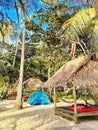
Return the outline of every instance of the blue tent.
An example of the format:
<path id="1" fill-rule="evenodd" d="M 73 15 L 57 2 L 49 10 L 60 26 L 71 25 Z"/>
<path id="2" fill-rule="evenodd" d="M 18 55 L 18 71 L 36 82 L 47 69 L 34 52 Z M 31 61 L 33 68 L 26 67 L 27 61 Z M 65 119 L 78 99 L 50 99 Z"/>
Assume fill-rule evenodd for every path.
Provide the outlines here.
<path id="1" fill-rule="evenodd" d="M 36 105 L 49 104 L 50 102 L 49 98 L 48 97 L 45 93 L 46 92 L 40 91 L 42 90 L 38 90 L 34 92 L 33 92 L 28 99 L 27 102 L 32 105 Z"/>

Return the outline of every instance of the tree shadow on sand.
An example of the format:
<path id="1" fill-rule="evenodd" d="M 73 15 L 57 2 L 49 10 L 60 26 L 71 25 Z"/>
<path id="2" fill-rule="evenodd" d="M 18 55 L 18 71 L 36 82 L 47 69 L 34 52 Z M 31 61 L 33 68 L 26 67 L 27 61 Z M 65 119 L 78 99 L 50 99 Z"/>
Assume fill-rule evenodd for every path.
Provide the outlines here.
<path id="1" fill-rule="evenodd" d="M 87 127 L 85 128 L 86 127 L 74 126 L 65 126 L 56 128 L 52 129 L 54 130 L 96 130 L 88 127 L 87 129 Z"/>
<path id="2" fill-rule="evenodd" d="M 6 108 L 6 115 L 4 112 L 0 113 L 0 129 L 5 130 L 5 129 L 12 130 L 21 130 L 19 129 L 23 130 L 21 129 L 26 130 L 32 130 L 36 128 L 37 127 L 39 127 L 44 124 L 49 121 L 49 117 L 51 120 L 51 121 L 56 119 L 53 116 L 54 113 L 53 112 L 52 114 L 50 109 L 43 109 L 43 106 L 42 108 L 33 106 L 27 106 L 21 110 L 15 110 L 11 108 L 7 109 L 9 108 Z M 7 111 L 8 109 L 8 113 Z M 47 118 L 47 122 L 46 120 Z"/>

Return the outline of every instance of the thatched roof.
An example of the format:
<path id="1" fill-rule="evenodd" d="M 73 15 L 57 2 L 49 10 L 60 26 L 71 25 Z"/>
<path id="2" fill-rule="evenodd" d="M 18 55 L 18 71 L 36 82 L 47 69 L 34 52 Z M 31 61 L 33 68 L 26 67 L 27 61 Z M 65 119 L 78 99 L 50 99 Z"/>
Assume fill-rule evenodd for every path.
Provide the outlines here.
<path id="1" fill-rule="evenodd" d="M 71 80 L 74 74 L 83 66 L 89 61 L 89 57 L 86 55 L 87 56 L 82 56 L 73 60 L 70 61 L 64 64 L 48 81 L 46 81 L 45 85 L 48 86 L 57 86 L 55 87 L 62 85 L 60 86 L 64 85 Z"/>
<path id="2" fill-rule="evenodd" d="M 28 88 L 44 88 L 45 87 L 43 82 L 39 79 L 32 77 L 34 78 L 31 78 L 23 82 L 24 85 Z"/>
<path id="3" fill-rule="evenodd" d="M 74 76 L 73 79 L 73 81 L 77 87 L 89 87 L 94 86 L 92 87 L 97 86 L 98 86 L 98 62 L 94 61 L 89 61 L 88 63 L 81 68 L 79 70 Z"/>

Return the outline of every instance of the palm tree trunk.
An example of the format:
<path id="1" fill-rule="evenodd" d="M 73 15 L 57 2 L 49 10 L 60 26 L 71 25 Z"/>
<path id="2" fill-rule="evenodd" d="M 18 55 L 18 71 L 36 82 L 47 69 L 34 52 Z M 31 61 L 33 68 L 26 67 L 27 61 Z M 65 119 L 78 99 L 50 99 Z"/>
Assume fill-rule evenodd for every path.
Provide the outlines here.
<path id="1" fill-rule="evenodd" d="M 0 97 L 2 98 L 0 99 L 5 99 L 7 95 L 9 86 L 8 83 L 6 87 L 6 82 L 4 81 L 3 87 L 1 93 Z"/>
<path id="2" fill-rule="evenodd" d="M 20 69 L 19 82 L 18 87 L 16 100 L 15 107 L 17 109 L 22 109 L 23 107 L 23 102 L 22 98 L 23 94 L 23 86 L 22 88 L 23 84 L 23 78 L 24 64 L 24 60 L 25 46 L 25 33 L 26 35 L 25 22 L 24 24 L 24 29 L 23 27 L 24 30 L 23 31 L 22 44 L 21 58 Z M 18 0 L 20 4 L 22 9 L 24 10 L 25 8 L 24 9 L 23 4 L 21 0 Z M 26 11 L 28 7 L 28 0 L 26 0 Z M 25 21 L 26 19 L 26 15 L 23 10 Z"/>
<path id="3" fill-rule="evenodd" d="M 13 67 L 14 68 L 16 60 L 16 58 L 18 50 L 18 44 L 17 42 L 15 53 L 13 60 L 12 68 Z"/>
<path id="4" fill-rule="evenodd" d="M 17 95 L 15 106 L 16 109 L 22 109 L 23 105 L 22 99 L 23 91 L 22 86 L 23 78 L 24 64 L 24 58 L 25 44 L 25 26 L 24 24 L 24 28 L 22 42 L 22 47 L 21 58 L 20 71 L 19 82 L 18 86 Z"/>
<path id="5" fill-rule="evenodd" d="M 94 5 L 96 13 L 96 17 L 98 20 L 98 0 L 94 0 Z"/>

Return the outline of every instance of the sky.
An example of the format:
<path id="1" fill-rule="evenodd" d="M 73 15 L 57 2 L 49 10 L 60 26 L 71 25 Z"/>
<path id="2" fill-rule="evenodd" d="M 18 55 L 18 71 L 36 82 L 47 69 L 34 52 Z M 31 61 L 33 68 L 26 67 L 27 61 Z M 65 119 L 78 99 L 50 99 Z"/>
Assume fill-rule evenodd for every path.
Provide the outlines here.
<path id="1" fill-rule="evenodd" d="M 21 24 L 19 28 L 18 26 L 18 22 L 16 10 L 15 8 L 11 8 L 5 11 L 6 16 L 10 18 L 12 22 L 14 22 L 15 23 L 17 27 L 16 31 L 17 33 L 17 31 L 22 32 L 23 28 L 23 16 L 19 16 L 22 18 L 20 18 L 21 20 L 20 24 Z M 35 3 L 30 7 L 32 8 L 28 9 L 28 18 L 29 16 L 34 14 L 33 10 L 37 10 L 41 8 L 45 8 L 46 6 L 46 4 L 45 4 L 39 0 L 35 0 Z M 42 29 L 45 30 L 47 29 L 48 25 L 44 22 L 43 26 L 42 24 Z M 38 17 L 37 17 L 33 19 L 35 23 L 39 24 L 39 22 L 40 22 Z M 12 41 L 13 43 L 14 38 Z"/>
<path id="2" fill-rule="evenodd" d="M 38 9 L 42 8 L 46 8 L 47 5 L 48 7 L 48 5 L 42 2 L 40 1 L 42 0 L 34 0 L 34 4 L 33 2 L 32 6 L 30 2 L 29 5 L 31 5 L 31 8 L 28 10 L 28 15 L 31 16 L 29 15 L 33 14 L 33 10 L 35 9 L 39 10 Z M 7 17 L 8 17 L 13 21 L 17 22 L 17 14 L 15 8 L 10 8 L 7 10 L 3 7 L 0 6 L 0 10 L 4 10 L 3 11 Z M 71 6 L 79 5 L 81 3 L 77 2 L 72 2 L 72 5 Z M 67 1 L 66 4 L 70 6 L 69 2 L 67 2 L 71 0 L 65 0 Z M 37 19 L 36 17 L 35 22 L 38 22 L 38 18 Z M 5 0 L 3 1 L 7 1 L 8 4 L 8 1 L 11 1 L 9 0 Z M 59 1 L 62 3 L 62 0 Z M 12 0 L 13 1 L 15 0 Z M 29 1 L 30 1 L 31 0 L 29 0 Z M 11 5 L 11 7 L 12 7 L 12 6 Z M 45 25 L 46 27 L 46 24 Z"/>
<path id="3" fill-rule="evenodd" d="M 46 4 L 45 4 L 39 0 L 35 0 L 34 6 L 33 4 L 32 6 L 29 10 L 28 8 L 28 16 L 32 15 L 33 13 L 34 15 L 33 10 L 37 10 L 41 8 L 45 8 L 46 6 Z M 10 8 L 6 13 L 9 18 L 17 24 L 18 23 L 16 10 L 14 8 Z M 34 22 L 37 23 L 39 23 L 39 19 L 37 16 L 35 19 L 34 17 Z M 46 23 L 43 23 L 45 24 L 41 27 L 44 29 L 46 29 L 48 27 Z M 22 18 L 21 17 L 21 19 L 22 19 Z"/>
<path id="4" fill-rule="evenodd" d="M 5 12 L 5 17 L 9 18 L 13 23 L 14 20 L 14 23 L 18 26 L 17 14 L 15 8 L 9 8 L 8 10 L 3 7 L 0 6 L 0 10 L 3 10 L 4 14 Z M 31 3 L 29 3 L 31 7 L 32 8 L 28 9 L 28 16 L 32 15 L 33 14 L 34 14 L 33 10 L 37 10 L 41 8 L 45 8 L 49 5 L 43 3 L 43 2 L 40 1 L 42 0 L 34 0 L 34 2 L 31 6 Z M 71 4 L 73 5 L 70 5 L 68 1 L 70 0 L 65 0 L 67 1 L 66 4 L 70 6 L 80 5 L 79 4 L 81 3 L 77 2 L 78 3 L 74 2 Z M 48 26 L 47 23 L 44 22 L 43 26 L 42 24 L 42 29 L 45 30 L 49 27 Z M 33 19 L 35 23 L 39 24 L 39 22 L 40 22 L 38 17 L 37 17 Z M 23 22 L 23 20 L 22 22 L 23 18 L 21 15 L 21 26 L 22 28 Z M 10 0 L 4 0 L 8 2 Z M 20 30 L 18 31 L 22 31 L 22 30 L 20 27 Z M 62 3 L 62 0 L 59 1 Z M 11 0 L 13 1 L 15 0 Z"/>
<path id="5" fill-rule="evenodd" d="M 29 9 L 28 14 L 31 15 L 33 12 L 34 9 L 46 8 L 46 6 L 48 6 L 48 5 L 42 2 L 41 2 L 41 0 L 34 0 L 34 3 L 31 5 L 31 3 L 29 2 L 29 5 L 31 5 L 32 8 Z M 8 17 L 10 17 L 13 21 L 16 21 L 17 20 L 17 15 L 16 15 L 16 12 L 14 8 L 9 8 L 8 10 L 5 9 L 5 7 L 2 7 L 0 6 L 0 10 L 2 10 L 3 9 L 3 11 L 7 14 Z M 75 2 L 76 0 L 73 1 L 72 3 L 70 2 L 71 3 L 71 5 L 69 4 L 69 1 L 71 1 L 71 0 L 66 0 L 66 5 L 68 5 L 68 6 L 76 6 L 76 5 L 80 5 L 80 2 Z M 6 1 L 6 3 L 8 3 L 8 1 L 14 1 L 14 0 L 3 0 Z M 62 0 L 59 1 L 62 3 Z M 89 1 L 92 1 L 92 0 L 89 0 Z M 29 0 L 30 1 L 30 0 Z M 11 7 L 12 7 L 12 6 Z"/>

